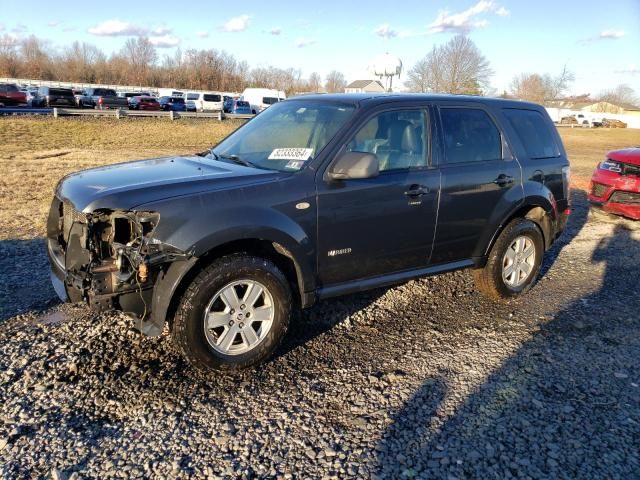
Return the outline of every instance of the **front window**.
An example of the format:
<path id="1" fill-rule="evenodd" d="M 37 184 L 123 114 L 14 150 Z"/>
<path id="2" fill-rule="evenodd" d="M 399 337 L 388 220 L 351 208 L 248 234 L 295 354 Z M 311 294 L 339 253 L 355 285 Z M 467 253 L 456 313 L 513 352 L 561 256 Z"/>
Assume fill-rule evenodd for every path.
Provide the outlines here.
<path id="1" fill-rule="evenodd" d="M 378 158 L 380 171 L 427 167 L 427 150 L 425 144 L 426 130 L 425 114 L 420 110 L 398 110 L 380 113 L 368 121 L 354 136 L 347 146 L 348 151 L 372 153 Z"/>
<path id="2" fill-rule="evenodd" d="M 354 110 L 353 106 L 323 102 L 288 101 L 277 104 L 266 110 L 229 136 L 213 149 L 213 153 L 222 158 L 238 158 L 261 168 L 282 171 L 297 171 L 301 169 L 321 151 L 351 116 Z"/>

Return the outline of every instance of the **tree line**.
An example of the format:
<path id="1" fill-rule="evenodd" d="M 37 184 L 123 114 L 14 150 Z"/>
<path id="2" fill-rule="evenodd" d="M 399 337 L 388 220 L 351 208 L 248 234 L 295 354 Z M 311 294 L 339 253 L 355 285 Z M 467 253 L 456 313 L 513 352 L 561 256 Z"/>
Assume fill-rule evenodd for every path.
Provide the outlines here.
<path id="1" fill-rule="evenodd" d="M 478 95 L 496 95 L 490 85 L 490 79 L 493 73 L 489 62 L 472 40 L 465 36 L 458 35 L 445 44 L 434 47 L 409 70 L 405 84 L 410 91 Z M 502 92 L 502 97 L 526 100 L 542 104 L 564 98 L 575 76 L 566 66 L 556 75 L 545 73 L 521 73 L 514 76 L 507 91 Z M 591 94 L 584 94 L 572 99 L 587 101 L 606 101 L 612 103 L 636 104 L 640 101 L 633 90 L 625 84 L 600 92 L 591 97 Z"/>
<path id="2" fill-rule="evenodd" d="M 83 83 L 131 85 L 155 87 L 171 86 L 178 88 L 217 91 L 242 91 L 248 86 L 281 89 L 289 95 L 302 92 L 343 92 L 347 83 L 344 75 L 334 69 L 323 78 L 315 71 L 304 79 L 301 70 L 293 68 L 259 67 L 251 68 L 248 63 L 223 50 L 209 49 L 178 49 L 171 55 L 159 56 L 156 48 L 147 37 L 128 38 L 120 50 L 108 55 L 95 46 L 87 43 L 75 42 L 58 53 L 53 52 L 48 43 L 34 36 L 18 40 L 8 35 L 0 36 L 0 76 Z M 435 46 L 407 72 L 406 89 L 413 92 L 425 92 L 482 95 L 495 95 L 490 82 L 493 72 L 489 61 L 469 37 L 459 34 L 444 44 Z M 563 98 L 574 79 L 574 75 L 566 66 L 555 76 L 548 73 L 521 73 L 514 76 L 508 91 L 504 91 L 500 96 L 544 103 Z M 637 104 L 640 100 L 628 85 L 620 85 L 600 93 L 592 98 L 588 94 L 577 97 L 589 100 L 617 103 Z"/>
<path id="3" fill-rule="evenodd" d="M 108 55 L 95 46 L 87 43 L 75 42 L 58 53 L 53 52 L 48 43 L 32 35 L 26 38 L 17 40 L 9 35 L 0 36 L 0 77 L 24 78 L 83 83 L 112 84 L 156 87 L 171 86 L 179 88 L 218 91 L 241 91 L 248 86 L 279 89 L 289 94 L 297 92 L 343 92 L 346 82 L 343 73 L 333 70 L 326 75 L 324 82 L 319 73 L 314 72 L 304 79 L 300 70 L 292 68 L 261 67 L 251 68 L 246 61 L 239 60 L 232 54 L 223 50 L 209 49 L 189 49 L 184 51 L 177 49 L 173 55 L 159 56 L 156 47 L 145 37 L 128 38 L 120 50 Z"/>

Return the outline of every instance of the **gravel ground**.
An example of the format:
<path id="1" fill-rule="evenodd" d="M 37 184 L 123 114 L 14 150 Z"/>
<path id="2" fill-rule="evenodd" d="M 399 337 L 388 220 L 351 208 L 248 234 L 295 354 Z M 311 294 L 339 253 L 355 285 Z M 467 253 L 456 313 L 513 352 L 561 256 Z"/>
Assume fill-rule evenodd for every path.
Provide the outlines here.
<path id="1" fill-rule="evenodd" d="M 52 305 L 42 243 L 2 242 L 0 267 L 10 275 L 0 283 L 4 322 L 0 326 L 0 472 L 4 478 L 251 478 L 255 477 L 314 478 L 348 477 L 413 478 L 640 478 L 640 376 L 637 367 L 640 356 L 640 320 L 637 311 L 640 230 L 630 223 L 600 215 L 588 217 L 583 195 L 577 194 L 574 212 L 568 231 L 547 257 L 542 279 L 526 297 L 504 305 L 493 304 L 474 291 L 469 272 L 457 272 L 323 303 L 302 314 L 277 357 L 262 368 L 236 376 L 196 377 L 173 351 L 169 337 L 143 338 L 131 330 L 127 318 L 117 314 L 95 315 L 82 306 Z"/>

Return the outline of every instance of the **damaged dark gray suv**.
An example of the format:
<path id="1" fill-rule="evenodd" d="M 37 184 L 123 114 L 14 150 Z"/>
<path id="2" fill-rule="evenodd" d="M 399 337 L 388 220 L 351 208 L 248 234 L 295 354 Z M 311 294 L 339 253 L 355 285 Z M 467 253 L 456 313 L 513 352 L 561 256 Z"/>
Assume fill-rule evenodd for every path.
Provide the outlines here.
<path id="1" fill-rule="evenodd" d="M 57 186 L 48 221 L 48 244 L 53 283 L 61 299 L 87 303 L 97 310 L 118 309 L 130 315 L 141 333 L 158 336 L 167 322 L 176 345 L 193 365 L 205 369 L 238 369 L 266 361 L 283 339 L 293 312 L 325 298 L 403 282 L 413 278 L 472 267 L 478 288 L 493 299 L 507 299 L 527 291 L 535 282 L 545 252 L 563 230 L 569 211 L 569 164 L 559 136 L 544 109 L 536 104 L 476 97 L 421 95 L 323 95 L 296 98 L 275 104 L 203 154 L 143 160 L 87 170 L 67 176 Z"/>

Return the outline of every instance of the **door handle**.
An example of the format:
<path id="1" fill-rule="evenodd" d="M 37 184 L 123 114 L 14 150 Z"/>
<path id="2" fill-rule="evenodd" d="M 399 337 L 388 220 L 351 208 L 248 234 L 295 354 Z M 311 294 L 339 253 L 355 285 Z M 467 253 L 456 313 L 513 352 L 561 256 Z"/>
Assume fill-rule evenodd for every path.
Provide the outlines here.
<path id="1" fill-rule="evenodd" d="M 411 185 L 411 187 L 405 193 L 406 196 L 411 197 L 415 197 L 424 195 L 429 193 L 430 191 L 428 187 L 421 185 Z"/>
<path id="2" fill-rule="evenodd" d="M 512 184 L 514 180 L 513 177 L 505 174 L 501 174 L 492 182 L 500 186 L 504 186 Z"/>

